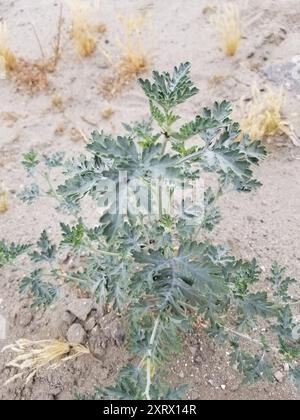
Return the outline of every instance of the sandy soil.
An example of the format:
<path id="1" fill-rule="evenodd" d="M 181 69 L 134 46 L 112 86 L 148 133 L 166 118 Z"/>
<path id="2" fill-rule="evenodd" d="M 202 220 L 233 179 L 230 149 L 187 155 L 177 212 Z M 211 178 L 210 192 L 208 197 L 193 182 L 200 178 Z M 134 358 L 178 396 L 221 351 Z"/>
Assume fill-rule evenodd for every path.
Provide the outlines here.
<path id="1" fill-rule="evenodd" d="M 58 216 L 46 199 L 31 207 L 21 204 L 16 195 L 27 181 L 19 161 L 23 153 L 33 148 L 42 153 L 60 150 L 76 155 L 85 147 L 80 131 L 88 135 L 95 125 L 116 134 L 122 123 L 147 117 L 147 103 L 140 89 L 133 83 L 114 99 L 108 100 L 101 95 L 101 84 L 113 72 L 99 48 L 94 56 L 85 60 L 79 59 L 69 38 L 70 22 L 68 12 L 64 7 L 63 48 L 57 71 L 49 76 L 51 85 L 48 91 L 32 93 L 17 87 L 11 80 L 0 80 L 0 183 L 9 191 L 9 211 L 0 215 L 0 237 L 18 242 L 36 239 L 45 227 L 55 232 Z M 261 88 L 273 82 L 267 80 L 264 69 L 269 65 L 290 63 L 299 52 L 300 12 L 300 0 L 265 0 L 237 1 L 242 11 L 244 35 L 239 52 L 233 59 L 225 58 L 219 49 L 216 33 L 203 9 L 206 5 L 215 5 L 219 1 L 193 0 L 165 2 L 157 0 L 109 0 L 102 0 L 100 11 L 94 17 L 96 23 L 105 23 L 108 32 L 99 36 L 99 47 L 105 48 L 113 57 L 117 56 L 116 39 L 119 32 L 117 16 L 146 13 L 148 23 L 144 33 L 144 48 L 151 61 L 151 68 L 163 70 L 170 69 L 182 61 L 190 60 L 193 64 L 192 77 L 201 93 L 182 107 L 182 113 L 188 118 L 216 99 L 226 98 L 237 104 L 242 96 L 249 97 L 254 80 Z M 274 259 L 288 266 L 290 274 L 300 279 L 300 149 L 293 147 L 285 137 L 278 137 L 269 146 L 270 155 L 256 174 L 264 185 L 256 194 L 225 197 L 221 203 L 223 218 L 213 235 L 214 240 L 229 243 L 237 255 L 246 258 L 256 256 L 261 266 L 268 270 Z M 189 398 L 204 399 L 298 399 L 296 392 L 286 379 L 283 383 L 264 383 L 248 388 L 239 386 L 239 379 L 228 365 L 224 353 L 203 336 L 194 335 L 186 338 L 184 357 L 169 366 L 175 381 L 190 383 Z M 103 358 L 99 361 L 87 356 L 55 370 L 40 372 L 31 384 L 26 386 L 20 381 L 6 387 L 0 386 L 0 399 L 71 399 L 75 391 L 90 392 L 94 384 L 109 384 L 128 357 L 122 347 L 113 342 L 107 341 Z M 59 13 L 59 1 L 45 0 L 0 0 L 0 20 L 6 20 L 10 31 L 11 45 L 16 53 L 28 59 L 39 59 L 41 54 L 32 26 L 36 29 L 46 57 L 51 54 L 51 42 L 55 35 Z M 28 299 L 18 296 L 18 272 L 3 270 L 0 279 L 0 314 L 8 319 L 8 337 L 0 343 L 0 347 L 20 337 L 41 339 L 50 336 L 52 319 L 62 310 L 68 297 L 64 297 L 55 307 L 44 311 L 32 311 Z M 298 86 L 286 84 L 286 97 L 285 112 L 292 119 L 296 132 L 300 136 L 300 121 L 294 113 L 299 109 L 300 81 Z M 4 368 L 9 356 L 0 354 L 0 384 L 13 375 L 12 370 Z M 51 102 L 54 95 L 62 97 L 63 109 L 56 109 Z M 110 119 L 103 119 L 102 114 L 110 106 L 114 112 Z M 220 84 L 211 83 L 221 75 L 226 77 Z M 7 113 L 15 115 L 13 121 Z M 299 285 L 295 290 L 299 295 Z"/>

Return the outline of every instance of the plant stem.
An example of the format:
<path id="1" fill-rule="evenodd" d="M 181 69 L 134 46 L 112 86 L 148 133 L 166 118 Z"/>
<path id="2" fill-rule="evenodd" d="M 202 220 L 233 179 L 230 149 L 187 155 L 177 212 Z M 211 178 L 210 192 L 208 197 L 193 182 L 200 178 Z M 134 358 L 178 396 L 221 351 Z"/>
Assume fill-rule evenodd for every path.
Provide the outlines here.
<path id="1" fill-rule="evenodd" d="M 53 198 L 54 198 L 60 202 L 61 202 L 61 198 L 58 195 L 56 191 L 54 186 L 53 186 L 50 178 L 48 173 L 44 172 L 42 172 L 38 171 L 37 173 L 41 175 L 44 178 L 48 185 L 50 189 L 50 190 L 47 194 L 47 195 L 51 194 Z"/>
<path id="2" fill-rule="evenodd" d="M 177 161 L 177 165 L 179 165 L 189 160 L 197 157 L 202 155 L 203 154 L 203 150 L 200 150 L 182 158 Z"/>
<path id="3" fill-rule="evenodd" d="M 92 244 L 92 242 L 88 242 L 87 240 L 84 240 L 83 247 L 88 250 L 93 252 L 93 253 L 101 255 L 114 256 L 118 256 L 121 254 L 108 251 L 103 250 L 98 248 L 95 248 Z"/>
<path id="4" fill-rule="evenodd" d="M 147 354 L 147 365 L 146 369 L 147 377 L 147 382 L 145 390 L 145 396 L 147 400 L 151 400 L 150 393 L 150 389 L 152 381 L 151 380 L 151 362 L 153 355 L 153 346 L 157 332 L 159 326 L 160 320 L 160 316 L 158 316 L 155 322 L 153 330 L 151 336 L 149 344 L 149 346 Z"/>
<path id="5" fill-rule="evenodd" d="M 163 145 L 162 155 L 164 155 L 166 151 L 167 146 L 169 139 L 169 137 L 166 132 L 164 133 L 165 139 Z"/>
<path id="6" fill-rule="evenodd" d="M 224 327 L 225 330 L 241 338 L 256 344 L 260 346 L 261 348 L 262 344 L 259 340 L 253 338 L 248 335 L 240 333 L 230 328 L 226 327 Z M 270 351 L 271 350 L 277 354 L 279 353 L 279 349 L 278 349 L 274 347 L 270 347 Z"/>

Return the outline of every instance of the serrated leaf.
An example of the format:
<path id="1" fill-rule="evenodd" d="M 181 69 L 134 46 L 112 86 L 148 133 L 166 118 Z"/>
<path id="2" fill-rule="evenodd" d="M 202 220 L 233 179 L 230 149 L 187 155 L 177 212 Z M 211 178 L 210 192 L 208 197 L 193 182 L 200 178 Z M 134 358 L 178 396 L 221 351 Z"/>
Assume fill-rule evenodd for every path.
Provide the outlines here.
<path id="1" fill-rule="evenodd" d="M 34 150 L 31 150 L 31 151 L 23 155 L 23 159 L 22 163 L 25 168 L 27 172 L 31 174 L 34 170 L 37 165 L 39 164 L 38 155 Z"/>
<path id="2" fill-rule="evenodd" d="M 47 306 L 51 304 L 57 298 L 58 294 L 57 287 L 50 283 L 43 281 L 43 269 L 37 269 L 32 272 L 30 276 L 27 276 L 22 279 L 20 283 L 20 293 L 28 293 L 32 296 L 33 302 L 33 306 L 41 307 L 42 306 Z"/>
<path id="3" fill-rule="evenodd" d="M 17 244 L 13 243 L 7 244 L 4 240 L 0 240 L 0 268 L 14 260 L 19 256 L 26 252 L 31 246 L 31 244 Z"/>
<path id="4" fill-rule="evenodd" d="M 139 79 L 139 82 L 147 97 L 152 101 L 158 104 L 166 111 L 168 111 L 177 105 L 185 101 L 192 96 L 198 93 L 198 89 L 194 87 L 189 77 L 190 70 L 191 66 L 190 63 L 186 63 L 174 68 L 173 76 L 166 72 L 161 74 L 155 71 L 153 73 L 154 84 L 153 84 L 148 80 Z"/>
<path id="5" fill-rule="evenodd" d="M 216 224 L 218 224 L 220 220 L 221 216 L 219 209 L 215 206 L 215 204 L 217 197 L 211 188 L 209 188 L 205 191 L 204 196 L 204 210 L 205 208 L 204 218 L 202 222 L 202 228 L 203 228 L 209 231 L 212 231 Z"/>
<path id="6" fill-rule="evenodd" d="M 172 133 L 172 137 L 176 140 L 185 141 L 189 139 L 198 134 L 200 134 L 203 132 L 220 126 L 220 124 L 217 120 L 210 118 L 206 118 L 202 116 L 198 115 L 194 121 L 184 124 L 177 133 Z"/>
<path id="7" fill-rule="evenodd" d="M 290 285 L 297 283 L 295 279 L 289 277 L 285 277 L 285 268 L 280 266 L 277 262 L 274 262 L 271 268 L 271 272 L 272 276 L 267 278 L 267 279 L 272 285 L 273 292 L 275 297 L 279 297 L 285 301 L 291 300 L 291 298 L 288 293 Z"/>
<path id="8" fill-rule="evenodd" d="M 62 166 L 65 155 L 65 153 L 63 152 L 57 152 L 49 156 L 47 155 L 43 155 L 43 157 L 45 164 L 48 168 L 55 168 L 61 166 Z"/>
<path id="9" fill-rule="evenodd" d="M 81 218 L 78 223 L 76 225 L 72 226 L 68 225 L 64 223 L 60 223 L 60 225 L 62 233 L 63 240 L 61 242 L 62 245 L 67 245 L 75 249 L 81 246 L 83 242 L 83 240 L 85 233 L 85 227 Z"/>
<path id="10" fill-rule="evenodd" d="M 39 241 L 37 242 L 37 246 L 39 250 L 40 251 L 34 251 L 33 253 L 29 254 L 33 262 L 40 262 L 45 261 L 50 262 L 54 260 L 56 256 L 57 250 L 57 249 L 56 245 L 52 244 L 50 240 L 46 231 L 47 230 L 44 230 L 41 235 Z"/>
<path id="11" fill-rule="evenodd" d="M 32 204 L 33 202 L 39 198 L 40 194 L 39 187 L 37 184 L 34 183 L 29 186 L 25 188 L 22 192 L 18 194 L 18 198 L 23 202 L 28 204 Z"/>
<path id="12" fill-rule="evenodd" d="M 94 131 L 91 136 L 91 141 L 87 147 L 88 150 L 101 156 L 101 158 L 114 159 L 118 160 L 123 159 L 129 162 L 131 161 L 136 161 L 138 157 L 137 149 L 134 143 L 130 137 L 120 137 L 120 136 L 115 139 L 111 136 L 107 136 L 103 131 Z"/>
<path id="13" fill-rule="evenodd" d="M 268 300 L 268 296 L 266 292 L 260 292 L 253 294 L 247 294 L 244 299 L 240 301 L 239 308 L 243 322 L 252 322 L 257 317 L 269 318 L 277 315 L 278 311 L 276 307 L 273 303 Z"/>
<path id="14" fill-rule="evenodd" d="M 254 356 L 251 355 L 240 350 L 241 349 L 237 346 L 230 356 L 230 361 L 232 366 L 236 368 L 244 377 L 243 383 L 249 385 L 253 384 L 259 380 L 264 379 L 273 380 L 273 374 L 272 365 L 267 361 L 265 353 L 260 353 Z"/>
<path id="15" fill-rule="evenodd" d="M 299 392 L 300 392 L 300 364 L 295 367 L 291 369 L 290 373 L 290 377 L 294 385 L 295 385 Z"/>

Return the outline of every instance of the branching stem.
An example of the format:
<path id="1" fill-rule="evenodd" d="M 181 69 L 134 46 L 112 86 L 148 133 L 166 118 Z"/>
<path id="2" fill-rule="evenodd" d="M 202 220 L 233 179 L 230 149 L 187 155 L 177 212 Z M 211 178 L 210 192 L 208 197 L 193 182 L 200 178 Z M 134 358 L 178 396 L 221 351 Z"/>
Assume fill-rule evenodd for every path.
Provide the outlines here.
<path id="1" fill-rule="evenodd" d="M 156 336 L 160 321 L 160 316 L 158 316 L 155 322 L 151 337 L 149 342 L 149 346 L 147 354 L 147 362 L 146 367 L 147 381 L 145 391 L 145 396 L 147 400 L 151 400 L 150 392 L 151 382 L 152 384 L 151 377 L 151 364 L 153 356 L 153 347 Z"/>

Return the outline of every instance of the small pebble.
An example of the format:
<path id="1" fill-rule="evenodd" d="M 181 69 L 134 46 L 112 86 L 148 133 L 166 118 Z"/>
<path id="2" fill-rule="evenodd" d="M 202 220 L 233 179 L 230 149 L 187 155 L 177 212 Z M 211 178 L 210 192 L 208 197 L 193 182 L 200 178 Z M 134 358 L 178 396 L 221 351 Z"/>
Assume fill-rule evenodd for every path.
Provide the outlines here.
<path id="1" fill-rule="evenodd" d="M 277 382 L 282 383 L 284 378 L 284 376 L 282 372 L 279 371 L 275 373 L 274 376 Z"/>

